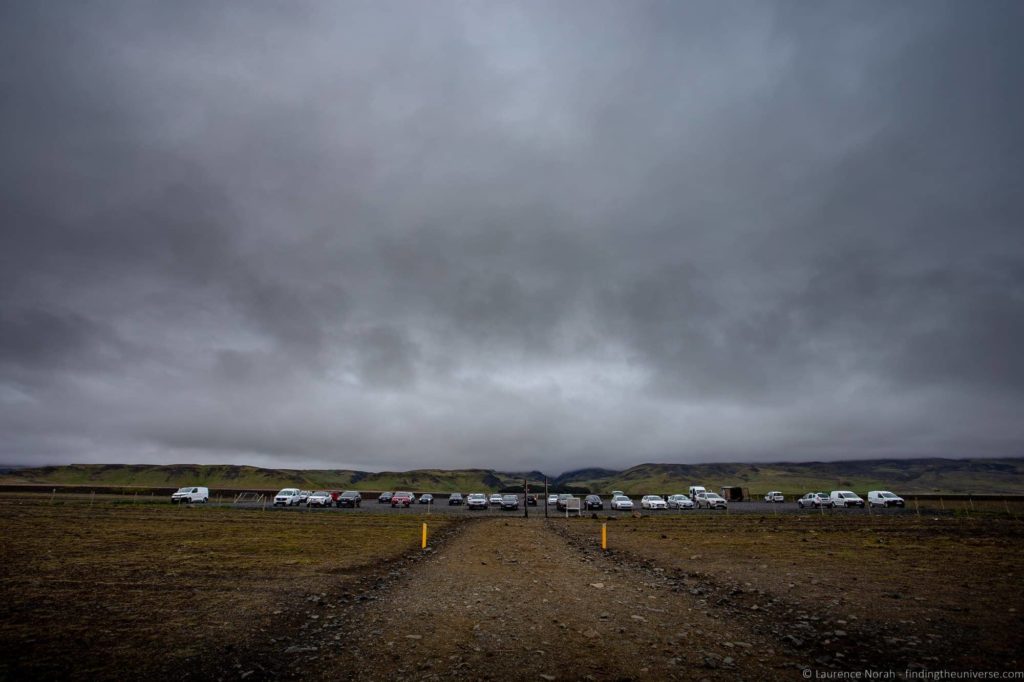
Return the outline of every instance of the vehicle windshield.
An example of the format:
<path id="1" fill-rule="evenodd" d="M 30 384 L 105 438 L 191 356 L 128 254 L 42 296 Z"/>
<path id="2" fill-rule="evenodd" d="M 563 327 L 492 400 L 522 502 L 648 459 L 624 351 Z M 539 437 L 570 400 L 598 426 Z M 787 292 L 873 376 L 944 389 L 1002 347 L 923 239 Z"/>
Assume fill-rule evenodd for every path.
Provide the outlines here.
<path id="1" fill-rule="evenodd" d="M 613 498 L 617 501 L 629 500 L 627 499 L 629 498 L 623 495 L 618 495 Z"/>
<path id="2" fill-rule="evenodd" d="M 405 496 L 407 497 L 412 495 L 410 494 L 412 493 L 399 491 L 395 493 L 395 496 Z"/>
<path id="3" fill-rule="evenodd" d="M 507 501 L 514 501 L 518 499 L 516 495 L 506 495 L 502 497 L 504 498 L 503 499 Z"/>
<path id="4" fill-rule="evenodd" d="M 191 488 L 181 488 L 176 492 L 181 493 L 186 493 L 191 492 Z"/>
<path id="5" fill-rule="evenodd" d="M 880 496 L 884 498 L 896 498 L 897 496 L 892 493 L 888 492 L 884 492 L 880 493 Z"/>
<path id="6" fill-rule="evenodd" d="M 650 501 L 663 501 L 661 497 L 657 495 L 650 496 Z"/>
<path id="7" fill-rule="evenodd" d="M 718 500 L 723 499 L 723 498 L 716 494 L 711 493 L 706 495 L 706 499 Z"/>
<path id="8" fill-rule="evenodd" d="M 296 489 L 284 489 L 278 494 L 281 495 L 293 495 L 298 494 L 298 490 Z"/>
<path id="9" fill-rule="evenodd" d="M 841 493 L 844 498 L 855 498 L 858 496 L 854 493 L 850 492 Z"/>
<path id="10" fill-rule="evenodd" d="M 347 498 L 354 497 L 358 495 L 358 493 L 351 491 L 347 491 L 341 494 L 341 496 Z"/>

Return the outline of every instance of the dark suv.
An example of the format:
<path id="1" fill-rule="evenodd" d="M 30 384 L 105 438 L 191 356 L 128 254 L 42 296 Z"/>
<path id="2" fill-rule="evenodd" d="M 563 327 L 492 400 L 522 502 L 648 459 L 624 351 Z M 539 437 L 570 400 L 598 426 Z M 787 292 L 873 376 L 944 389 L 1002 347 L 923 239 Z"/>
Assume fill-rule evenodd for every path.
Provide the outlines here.
<path id="1" fill-rule="evenodd" d="M 464 499 L 461 493 L 452 493 L 448 499 L 448 504 L 451 506 L 460 505 L 464 505 Z"/>
<path id="2" fill-rule="evenodd" d="M 598 495 L 591 494 L 586 497 L 584 501 L 584 505 L 585 509 L 589 510 L 598 509 L 604 509 L 604 503 Z"/>
<path id="3" fill-rule="evenodd" d="M 389 492 L 384 492 L 379 495 L 378 500 L 378 504 L 386 504 L 390 503 L 393 495 L 393 493 Z"/>
<path id="4" fill-rule="evenodd" d="M 361 494 L 356 491 L 346 491 L 340 494 L 336 501 L 336 506 L 339 508 L 345 507 L 354 508 L 361 506 Z"/>

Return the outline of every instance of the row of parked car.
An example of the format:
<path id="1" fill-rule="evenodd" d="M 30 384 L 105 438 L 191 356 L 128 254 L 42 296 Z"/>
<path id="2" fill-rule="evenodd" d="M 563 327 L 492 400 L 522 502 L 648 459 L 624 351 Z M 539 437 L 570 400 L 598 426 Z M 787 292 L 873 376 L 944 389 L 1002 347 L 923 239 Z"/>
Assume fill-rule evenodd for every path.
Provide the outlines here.
<path id="1" fill-rule="evenodd" d="M 866 500 L 850 490 L 835 490 L 828 493 L 810 491 L 796 501 L 799 508 L 874 507 L 905 507 L 905 500 L 889 491 L 879 490 L 868 491 Z M 275 495 L 273 501 L 274 506 L 343 507 L 353 508 L 361 506 L 362 496 L 358 491 L 311 491 L 285 487 Z M 726 509 L 729 502 L 719 495 L 699 486 L 691 486 L 688 494 L 674 494 L 664 498 L 659 495 L 643 495 L 640 501 L 640 508 L 649 510 L 668 509 L 686 510 L 695 508 Z M 471 510 L 487 509 L 493 505 L 505 510 L 517 510 L 520 505 L 520 496 L 516 494 L 494 494 L 474 493 L 464 496 L 460 493 L 451 493 L 448 498 L 448 506 L 464 505 Z M 571 494 L 550 494 L 546 502 L 561 511 L 569 509 L 590 510 L 604 510 L 605 501 L 596 494 L 587 495 L 582 500 Z M 431 505 L 435 498 L 428 492 L 418 496 L 409 491 L 383 492 L 378 498 L 378 504 L 389 504 L 393 507 L 409 507 L 413 504 Z M 198 486 L 182 487 L 171 496 L 172 502 L 205 503 L 209 498 L 209 488 Z M 621 491 L 615 490 L 611 495 L 609 505 L 612 510 L 631 511 L 635 508 L 634 501 Z M 779 491 L 770 491 L 764 497 L 764 502 L 785 503 L 785 496 Z M 539 503 L 537 495 L 527 495 L 524 502 L 529 506 L 535 506 Z"/>
<path id="2" fill-rule="evenodd" d="M 905 507 L 905 500 L 889 491 L 874 490 L 868 492 L 867 501 L 852 491 L 844 490 L 834 490 L 827 494 L 823 492 L 809 492 L 797 500 L 799 508 L 816 508 L 857 507 L 863 508 L 867 506 L 896 507 Z M 785 500 L 781 493 L 774 492 L 766 495 L 765 501 L 780 502 Z M 775 499 L 779 496 L 783 499 Z M 769 496 L 773 497 L 769 500 Z"/>

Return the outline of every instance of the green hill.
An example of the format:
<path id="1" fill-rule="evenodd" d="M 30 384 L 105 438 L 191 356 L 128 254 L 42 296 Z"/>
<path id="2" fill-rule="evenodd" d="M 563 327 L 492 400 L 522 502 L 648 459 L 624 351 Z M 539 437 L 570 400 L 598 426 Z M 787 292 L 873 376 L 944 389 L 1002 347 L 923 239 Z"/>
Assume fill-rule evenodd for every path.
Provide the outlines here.
<path id="1" fill-rule="evenodd" d="M 851 489 L 863 492 L 870 489 L 888 489 L 903 493 L 995 493 L 1024 494 L 1024 459 L 967 459 L 959 460 L 931 458 L 906 460 L 891 459 L 832 462 L 769 463 L 665 464 L 642 464 L 623 471 L 594 476 L 590 469 L 566 473 L 556 479 L 556 484 L 584 488 L 606 493 L 616 488 L 635 495 L 650 492 L 685 492 L 690 485 L 701 485 L 716 491 L 722 486 L 731 485 L 747 487 L 753 495 L 776 489 L 791 495 L 816 490 Z"/>
<path id="2" fill-rule="evenodd" d="M 175 487 L 183 485 L 204 485 L 212 488 L 231 489 L 279 489 L 283 487 L 298 487 L 306 489 L 339 489 L 350 488 L 371 491 L 406 489 L 417 491 L 490 491 L 522 483 L 522 477 L 483 469 L 453 470 L 426 469 L 401 472 L 365 472 L 349 470 L 323 470 L 267 469 L 249 466 L 180 464 L 172 465 L 125 465 L 121 464 L 83 465 L 76 464 L 22 469 L 11 471 L 0 477 L 0 483 L 15 484 L 91 485 L 133 487 Z"/>
<path id="3" fill-rule="evenodd" d="M 642 464 L 622 471 L 594 468 L 572 471 L 551 479 L 552 490 L 564 486 L 606 494 L 616 488 L 632 494 L 685 492 L 690 485 L 702 485 L 714 491 L 725 485 L 745 486 L 753 495 L 776 489 L 790 495 L 814 490 L 851 489 L 862 492 L 872 489 L 889 489 L 899 493 L 925 493 L 1024 494 L 1024 459 L 931 459 L 903 460 L 892 459 L 787 463 Z M 92 464 L 15 469 L 0 473 L 0 484 L 37 484 L 166 488 L 192 484 L 219 489 L 277 489 L 288 486 L 309 489 L 354 489 L 374 491 L 403 489 L 438 492 L 487 492 L 520 486 L 525 476 L 533 484 L 544 481 L 542 472 L 509 473 L 486 469 L 425 469 L 400 472 L 365 472 L 341 469 L 331 470 L 268 469 L 233 465 L 148 465 Z"/>

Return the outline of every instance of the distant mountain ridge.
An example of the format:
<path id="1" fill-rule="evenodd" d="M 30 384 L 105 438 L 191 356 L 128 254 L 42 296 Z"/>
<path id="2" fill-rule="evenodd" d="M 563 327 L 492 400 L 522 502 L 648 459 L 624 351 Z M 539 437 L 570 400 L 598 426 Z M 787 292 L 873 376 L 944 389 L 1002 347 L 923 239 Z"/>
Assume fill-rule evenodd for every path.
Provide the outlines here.
<path id="1" fill-rule="evenodd" d="M 595 467 L 580 469 L 549 478 L 550 489 L 569 488 L 606 494 L 616 488 L 631 494 L 684 492 L 689 485 L 701 485 L 714 490 L 727 485 L 745 486 L 753 495 L 775 489 L 791 494 L 814 490 L 851 489 L 863 492 L 869 489 L 890 489 L 900 493 L 931 493 L 1024 494 L 1024 458 L 990 459 L 892 459 L 858 460 L 835 462 L 719 463 L 697 464 L 646 463 L 620 471 Z M 502 472 L 490 469 L 424 469 L 401 472 L 367 472 L 343 469 L 277 469 L 235 465 L 176 465 L 78 464 L 72 465 L 13 469 L 0 474 L 0 483 L 142 487 L 174 487 L 193 484 L 226 489 L 275 489 L 292 486 L 310 489 L 357 489 L 368 491 L 407 489 L 418 491 L 445 492 L 495 491 L 520 487 L 525 477 L 534 485 L 543 483 L 543 472 Z"/>

